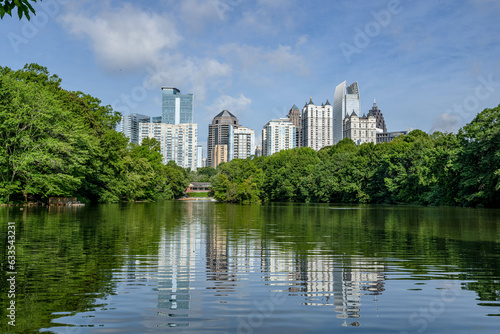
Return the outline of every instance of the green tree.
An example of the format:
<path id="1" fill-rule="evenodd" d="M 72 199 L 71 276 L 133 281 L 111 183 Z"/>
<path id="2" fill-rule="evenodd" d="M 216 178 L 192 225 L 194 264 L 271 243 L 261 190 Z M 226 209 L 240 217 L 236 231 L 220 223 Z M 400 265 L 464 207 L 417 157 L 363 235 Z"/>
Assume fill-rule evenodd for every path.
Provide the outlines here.
<path id="1" fill-rule="evenodd" d="M 5 14 L 12 16 L 12 10 L 17 8 L 17 11 L 19 19 L 22 19 L 23 15 L 30 21 L 30 13 L 36 15 L 35 11 L 30 2 L 35 2 L 38 0 L 0 0 L 0 19 L 4 19 L 3 18 Z"/>
<path id="2" fill-rule="evenodd" d="M 458 138 L 460 147 L 456 161 L 456 167 L 460 175 L 460 187 L 458 195 L 461 205 L 468 206 L 500 206 L 500 105 L 492 109 L 486 109 L 480 113 L 468 124 L 458 131 Z"/>

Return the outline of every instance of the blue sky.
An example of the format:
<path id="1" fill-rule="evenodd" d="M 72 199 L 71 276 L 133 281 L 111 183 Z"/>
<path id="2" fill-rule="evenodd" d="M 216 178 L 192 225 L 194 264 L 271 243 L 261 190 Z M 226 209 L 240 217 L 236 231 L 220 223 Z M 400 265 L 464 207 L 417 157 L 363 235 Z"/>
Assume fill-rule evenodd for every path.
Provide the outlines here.
<path id="1" fill-rule="evenodd" d="M 311 96 L 316 104 L 333 99 L 336 86 L 345 80 L 349 83 L 358 81 L 363 112 L 369 111 L 375 97 L 384 115 L 389 131 L 404 130 L 409 127 L 427 131 L 455 131 L 469 121 L 484 108 L 498 106 L 500 100 L 500 0 L 386 0 L 382 1 L 342 0 L 329 1 L 267 0 L 192 0 L 172 1 L 45 0 L 35 6 L 39 14 L 30 22 L 7 17 L 0 21 L 0 65 L 18 69 L 31 62 L 45 66 L 63 79 L 62 86 L 69 90 L 79 90 L 97 97 L 124 114 L 135 112 L 153 116 L 161 115 L 161 86 L 175 86 L 183 92 L 195 94 L 195 122 L 199 124 L 199 143 L 206 147 L 208 125 L 218 112 L 226 108 L 236 115 L 242 125 L 255 129 L 259 142 L 262 126 L 271 119 L 285 116 L 294 103 L 301 108 Z"/>

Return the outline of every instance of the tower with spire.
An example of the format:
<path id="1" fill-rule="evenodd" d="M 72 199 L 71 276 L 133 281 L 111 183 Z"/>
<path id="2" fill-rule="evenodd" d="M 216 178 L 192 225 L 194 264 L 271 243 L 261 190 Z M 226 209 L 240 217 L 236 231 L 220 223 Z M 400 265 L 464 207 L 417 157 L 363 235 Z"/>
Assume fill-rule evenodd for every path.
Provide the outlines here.
<path id="1" fill-rule="evenodd" d="M 387 131 L 387 130 L 384 118 L 382 112 L 378 108 L 376 103 L 376 99 L 374 99 L 374 103 L 373 104 L 372 109 L 370 109 L 367 116 L 372 116 L 376 118 L 376 124 L 377 132 L 384 133 L 388 132 Z"/>

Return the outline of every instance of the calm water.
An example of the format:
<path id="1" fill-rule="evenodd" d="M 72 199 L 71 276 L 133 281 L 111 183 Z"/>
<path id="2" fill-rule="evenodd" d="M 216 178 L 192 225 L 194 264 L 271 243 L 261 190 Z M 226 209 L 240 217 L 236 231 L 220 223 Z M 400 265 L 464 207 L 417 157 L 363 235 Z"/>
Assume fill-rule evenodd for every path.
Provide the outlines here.
<path id="1" fill-rule="evenodd" d="M 1 291 L 1 332 L 108 333 L 196 332 L 216 333 L 498 333 L 500 326 L 500 211 L 450 208 L 393 207 L 281 204 L 242 206 L 212 203 L 169 202 L 151 204 L 105 205 L 78 208 L 0 209 L 2 270 Z M 16 328 L 7 326 L 8 289 L 6 267 L 7 221 L 16 222 L 17 271 L 16 280 Z"/>

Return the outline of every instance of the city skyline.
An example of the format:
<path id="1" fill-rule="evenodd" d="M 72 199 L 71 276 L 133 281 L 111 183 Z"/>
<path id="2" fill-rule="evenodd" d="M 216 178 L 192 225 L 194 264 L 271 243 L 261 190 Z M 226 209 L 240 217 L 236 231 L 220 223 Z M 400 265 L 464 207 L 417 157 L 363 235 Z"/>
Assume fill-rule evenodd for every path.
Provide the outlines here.
<path id="1" fill-rule="evenodd" d="M 35 4 L 38 15 L 30 21 L 5 16 L 0 26 L 2 66 L 18 69 L 29 63 L 38 63 L 63 78 L 62 87 L 74 91 L 81 91 L 96 97 L 124 115 L 135 113 L 151 116 L 160 116 L 162 100 L 157 88 L 162 86 L 175 87 L 196 95 L 193 123 L 207 124 L 215 114 L 225 109 L 237 114 L 242 124 L 258 132 L 267 120 L 285 116 L 293 104 L 300 106 L 311 97 L 315 101 L 333 101 L 335 88 L 341 81 L 358 82 L 361 86 L 361 113 L 367 113 L 375 97 L 389 122 L 387 132 L 413 127 L 428 132 L 436 130 L 454 131 L 472 120 L 474 116 L 485 108 L 495 107 L 500 102 L 500 62 L 496 56 L 500 50 L 500 24 L 496 19 L 500 13 L 500 2 L 489 0 L 470 0 L 430 2 L 419 2 L 403 0 L 375 2 L 341 0 L 334 2 L 265 1 L 187 0 L 175 5 L 173 1 L 98 1 L 72 2 L 54 0 Z M 199 143 L 206 146 L 207 129 L 200 126 Z"/>

